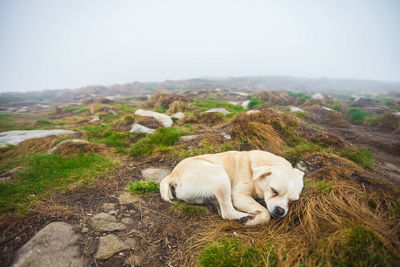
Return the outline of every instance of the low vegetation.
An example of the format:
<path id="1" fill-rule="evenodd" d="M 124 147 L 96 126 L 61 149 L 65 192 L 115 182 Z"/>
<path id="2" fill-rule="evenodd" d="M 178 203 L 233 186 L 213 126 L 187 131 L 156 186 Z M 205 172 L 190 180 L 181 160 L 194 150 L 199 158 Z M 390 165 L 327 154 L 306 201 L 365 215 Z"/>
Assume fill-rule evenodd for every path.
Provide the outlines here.
<path id="1" fill-rule="evenodd" d="M 207 109 L 214 108 L 224 108 L 231 112 L 232 113 L 237 114 L 243 112 L 243 108 L 240 106 L 229 103 L 225 101 L 213 100 L 203 100 L 205 101 L 200 101 L 193 104 L 193 106 L 201 107 L 201 109 L 196 110 L 199 111 L 206 111 Z"/>
<path id="2" fill-rule="evenodd" d="M 129 185 L 129 192 L 131 192 L 133 194 L 150 194 L 154 192 L 159 190 L 158 184 L 153 181 L 149 181 L 141 180 L 142 181 L 137 181 L 130 184 Z"/>
<path id="3" fill-rule="evenodd" d="M 340 156 L 347 158 L 357 163 L 363 167 L 366 168 L 372 168 L 373 166 L 373 155 L 372 151 L 362 147 L 357 147 L 355 151 L 345 150 L 340 151 Z"/>
<path id="4" fill-rule="evenodd" d="M 352 108 L 347 109 L 346 112 L 348 117 L 351 122 L 361 124 L 363 123 L 366 117 L 369 113 L 360 108 L 350 107 Z"/>
<path id="5" fill-rule="evenodd" d="M 195 218 L 197 218 L 205 215 L 208 213 L 208 209 L 206 207 L 197 205 L 190 204 L 186 202 L 180 201 L 175 201 L 175 202 L 171 204 L 171 210 L 176 213 L 190 219 Z"/>

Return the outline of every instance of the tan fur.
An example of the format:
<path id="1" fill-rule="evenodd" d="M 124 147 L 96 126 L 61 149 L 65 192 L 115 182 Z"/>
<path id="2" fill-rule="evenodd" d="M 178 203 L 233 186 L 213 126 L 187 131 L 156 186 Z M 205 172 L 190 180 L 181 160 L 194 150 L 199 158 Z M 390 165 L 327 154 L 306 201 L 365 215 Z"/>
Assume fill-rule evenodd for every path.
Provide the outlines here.
<path id="1" fill-rule="evenodd" d="M 221 214 L 224 219 L 239 220 L 246 226 L 250 226 L 265 223 L 270 219 L 270 213 L 280 218 L 287 214 L 288 202 L 298 199 L 303 186 L 303 172 L 292 168 L 291 164 L 283 158 L 268 152 L 255 150 L 247 152 L 230 151 L 222 153 L 202 155 L 185 159 L 177 165 L 170 175 L 163 179 L 160 185 L 161 197 L 166 201 L 171 201 L 173 195 L 171 189 L 176 193 L 176 198 L 189 202 L 200 204 L 210 199 L 216 199 L 220 205 Z M 265 199 L 267 209 L 254 200 L 254 197 Z M 278 191 L 278 195 L 274 196 L 273 190 Z"/>

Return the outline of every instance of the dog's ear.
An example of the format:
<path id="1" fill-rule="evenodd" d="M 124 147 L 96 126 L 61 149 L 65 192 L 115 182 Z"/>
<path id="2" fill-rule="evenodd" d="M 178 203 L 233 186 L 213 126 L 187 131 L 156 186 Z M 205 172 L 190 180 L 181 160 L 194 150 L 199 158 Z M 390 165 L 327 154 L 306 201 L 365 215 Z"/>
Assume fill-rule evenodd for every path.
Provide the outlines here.
<path id="1" fill-rule="evenodd" d="M 267 166 L 260 166 L 262 167 L 257 167 L 252 169 L 253 171 L 253 180 L 256 180 L 267 176 L 271 174 L 272 172 L 271 168 Z"/>
<path id="2" fill-rule="evenodd" d="M 302 177 L 300 178 L 303 178 L 305 173 L 302 171 L 296 168 L 292 169 L 300 176 Z"/>

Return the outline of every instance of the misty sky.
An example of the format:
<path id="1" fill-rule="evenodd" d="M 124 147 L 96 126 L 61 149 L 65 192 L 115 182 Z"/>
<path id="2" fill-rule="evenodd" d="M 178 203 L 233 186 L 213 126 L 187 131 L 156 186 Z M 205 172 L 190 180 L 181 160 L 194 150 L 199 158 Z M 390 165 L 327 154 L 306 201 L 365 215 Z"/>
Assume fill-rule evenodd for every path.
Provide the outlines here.
<path id="1" fill-rule="evenodd" d="M 400 1 L 339 0 L 291 1 L 287 0 L 261 1 L 229 0 L 225 1 L 213 0 L 189 1 L 148 0 L 144 1 L 100 0 L 0 0 L 0 91 L 14 91 L 71 88 L 98 84 L 107 85 L 137 81 L 162 81 L 166 79 L 183 79 L 207 76 L 216 77 L 228 76 L 289 75 L 305 77 L 332 77 L 400 81 Z"/>

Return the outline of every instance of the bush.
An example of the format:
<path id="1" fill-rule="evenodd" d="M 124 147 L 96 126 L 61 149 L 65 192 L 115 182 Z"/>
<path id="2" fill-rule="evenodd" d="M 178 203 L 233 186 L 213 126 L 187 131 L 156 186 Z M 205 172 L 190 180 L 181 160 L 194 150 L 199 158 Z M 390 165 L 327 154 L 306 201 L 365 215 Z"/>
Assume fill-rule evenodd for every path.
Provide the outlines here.
<path id="1" fill-rule="evenodd" d="M 258 99 L 257 98 L 253 98 L 253 100 L 252 98 L 248 104 L 248 109 L 252 109 L 258 107 L 258 106 L 266 104 L 266 102 Z"/>
<path id="2" fill-rule="evenodd" d="M 348 115 L 349 120 L 354 123 L 358 123 L 360 124 L 364 122 L 365 118 L 368 114 L 369 113 L 365 111 L 360 108 L 356 108 L 352 107 L 352 108 L 347 109 L 347 111 L 346 111 Z"/>

